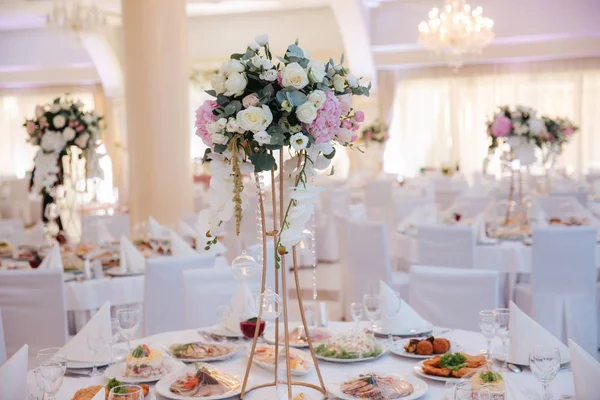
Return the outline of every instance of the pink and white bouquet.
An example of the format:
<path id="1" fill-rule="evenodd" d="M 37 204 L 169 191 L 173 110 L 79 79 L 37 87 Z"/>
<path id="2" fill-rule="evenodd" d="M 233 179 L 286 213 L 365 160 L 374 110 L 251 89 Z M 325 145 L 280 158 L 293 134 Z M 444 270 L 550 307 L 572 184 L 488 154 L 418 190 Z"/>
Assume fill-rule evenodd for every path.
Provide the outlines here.
<path id="1" fill-rule="evenodd" d="M 276 165 L 272 150 L 284 150 L 292 156 L 283 166 L 284 177 L 289 180 L 289 202 L 278 244 L 280 252 L 284 252 L 300 241 L 304 224 L 312 217 L 319 189 L 309 183 L 318 170 L 326 169 L 335 155 L 335 145 L 350 146 L 357 138 L 357 130 L 365 115 L 352 109 L 350 97 L 354 95 L 369 95 L 370 85 L 366 87 L 340 63 L 331 59 L 325 63 L 310 58 L 309 54 L 296 43 L 289 46 L 284 56 L 273 59 L 267 35 L 260 35 L 247 47 L 244 53 L 234 54 L 211 79 L 213 90 L 206 91 L 216 99 L 203 103 L 196 112 L 196 133 L 209 148 L 210 167 L 212 171 L 211 188 L 212 211 L 208 247 L 215 242 L 223 222 L 235 217 L 238 234 L 242 215 L 242 174 L 272 170 Z"/>
<path id="2" fill-rule="evenodd" d="M 359 141 L 367 145 L 371 142 L 384 143 L 389 139 L 389 129 L 387 125 L 379 120 L 378 120 L 373 123 L 364 127 L 363 127 Z"/>
<path id="3" fill-rule="evenodd" d="M 492 119 L 487 122 L 487 134 L 491 137 L 492 141 L 490 148 L 495 148 L 501 139 L 517 137 L 526 142 L 535 141 L 537 138 L 544 137 L 548 134 L 544 121 L 537 116 L 537 111 L 530 107 L 519 105 L 513 108 L 509 106 L 503 106 L 499 107 L 499 111 L 495 113 Z"/>

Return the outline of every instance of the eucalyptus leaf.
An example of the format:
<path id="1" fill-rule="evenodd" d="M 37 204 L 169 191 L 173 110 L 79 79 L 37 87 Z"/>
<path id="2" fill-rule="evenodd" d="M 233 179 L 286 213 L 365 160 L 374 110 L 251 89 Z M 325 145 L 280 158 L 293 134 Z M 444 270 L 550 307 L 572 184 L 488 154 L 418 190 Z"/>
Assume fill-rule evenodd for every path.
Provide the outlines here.
<path id="1" fill-rule="evenodd" d="M 250 156 L 250 160 L 252 164 L 253 164 L 255 168 L 255 172 L 269 171 L 276 165 L 275 160 L 273 156 L 265 151 L 261 153 L 256 153 Z"/>
<path id="2" fill-rule="evenodd" d="M 276 95 L 276 99 L 280 104 L 283 103 L 284 100 L 286 100 L 286 97 L 284 92 L 282 91 L 278 91 Z"/>
<path id="3" fill-rule="evenodd" d="M 285 64 L 289 63 L 288 62 L 286 59 L 280 56 L 277 56 L 277 59 L 281 62 Z"/>
<path id="4" fill-rule="evenodd" d="M 271 135 L 271 143 L 272 145 L 276 145 L 283 146 L 285 143 L 286 136 L 282 133 L 274 133 L 272 134 Z"/>
<path id="5" fill-rule="evenodd" d="M 340 64 L 343 64 L 344 62 L 344 53 L 342 53 L 340 59 Z"/>
<path id="6" fill-rule="evenodd" d="M 230 56 L 231 59 L 240 60 L 243 56 L 243 54 L 239 53 L 235 53 Z"/>
<path id="7" fill-rule="evenodd" d="M 225 110 L 225 115 L 228 116 L 234 115 L 236 112 L 236 108 L 234 104 L 232 103 L 230 103 L 225 107 L 224 112 Z"/>
<path id="8" fill-rule="evenodd" d="M 214 147 L 214 152 L 221 154 L 222 153 L 227 150 L 227 146 L 222 144 L 215 144 Z"/>
<path id="9" fill-rule="evenodd" d="M 220 94 L 220 95 L 217 96 L 217 103 L 218 105 L 223 107 L 229 104 L 230 100 L 228 97 Z"/>
<path id="10" fill-rule="evenodd" d="M 287 92 L 287 97 L 292 106 L 297 107 L 301 105 L 307 101 L 307 96 L 303 93 L 299 91 L 294 91 L 290 92 Z"/>
<path id="11" fill-rule="evenodd" d="M 305 58 L 303 58 L 297 61 L 298 63 L 301 67 L 306 69 L 308 66 L 309 60 Z"/>
<path id="12" fill-rule="evenodd" d="M 286 55 L 294 57 L 302 58 L 304 57 L 304 53 L 300 47 L 296 44 L 293 44 L 288 47 Z"/>
<path id="13" fill-rule="evenodd" d="M 217 94 L 215 90 L 207 90 L 204 92 L 210 95 L 210 96 L 217 97 Z"/>

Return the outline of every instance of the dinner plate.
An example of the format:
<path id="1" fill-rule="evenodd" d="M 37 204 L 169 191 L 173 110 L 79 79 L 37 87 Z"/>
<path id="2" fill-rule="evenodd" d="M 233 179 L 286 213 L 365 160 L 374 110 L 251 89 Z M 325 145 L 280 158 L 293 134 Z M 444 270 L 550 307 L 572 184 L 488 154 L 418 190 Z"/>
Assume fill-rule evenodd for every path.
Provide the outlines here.
<path id="1" fill-rule="evenodd" d="M 200 333 L 207 333 L 226 338 L 232 338 L 237 339 L 244 338 L 244 336 L 241 332 L 233 332 L 219 324 L 210 327 L 199 330 Z"/>
<path id="2" fill-rule="evenodd" d="M 302 358 L 309 368 L 305 370 L 301 370 L 291 369 L 291 376 L 303 376 L 309 373 L 314 370 L 314 366 L 308 355 L 298 350 L 292 353 Z M 257 360 L 256 356 L 252 358 L 255 364 L 268 371 L 275 371 L 275 365 L 270 363 L 264 362 Z"/>
<path id="3" fill-rule="evenodd" d="M 187 366 L 182 362 L 177 360 L 165 358 L 164 361 L 164 367 L 165 373 L 146 378 L 133 378 L 124 376 L 126 362 L 117 363 L 110 366 L 104 371 L 104 376 L 108 379 L 116 378 L 118 380 L 125 383 L 129 383 L 133 384 L 138 383 L 152 382 L 157 381 L 171 373 L 184 369 Z"/>
<path id="4" fill-rule="evenodd" d="M 95 363 L 79 361 L 68 360 L 67 363 L 67 368 L 70 369 L 89 369 L 93 368 L 94 364 L 97 368 L 105 366 L 109 364 L 111 362 L 107 361 L 100 361 Z"/>
<path id="5" fill-rule="evenodd" d="M 275 345 L 275 327 L 270 327 L 264 332 L 263 339 L 269 344 Z M 316 327 L 311 327 L 308 331 L 314 330 L 322 332 L 329 334 L 329 337 L 325 338 L 326 339 L 316 341 L 311 337 L 313 345 L 319 344 L 325 341 L 331 337 L 335 334 L 332 330 L 326 328 Z M 289 343 L 290 347 L 299 348 L 308 348 L 308 343 L 299 344 L 295 343 Z M 283 340 L 281 340 L 281 336 L 283 336 L 283 327 L 280 327 L 279 333 L 280 335 L 280 339 L 279 344 L 281 345 L 285 344 Z M 291 332 L 296 328 L 294 328 L 290 330 L 290 334 Z"/>
<path id="6" fill-rule="evenodd" d="M 418 375 L 420 376 L 431 380 L 443 382 L 457 381 L 461 378 L 451 377 L 445 377 L 425 374 L 422 368 L 424 360 L 422 360 L 413 367 L 414 372 Z"/>
<path id="7" fill-rule="evenodd" d="M 321 360 L 336 363 L 352 363 L 363 362 L 372 361 L 378 359 L 384 355 L 387 351 L 387 349 L 383 348 L 382 347 L 382 352 L 376 357 L 359 358 L 353 359 L 344 359 L 325 357 L 315 354 L 316 358 L 320 359 Z"/>
<path id="8" fill-rule="evenodd" d="M 132 272 L 126 271 L 128 272 L 122 272 L 120 268 L 121 267 L 113 267 L 105 271 L 105 273 L 110 276 L 117 277 L 137 276 L 144 275 L 144 272 Z"/>
<path id="9" fill-rule="evenodd" d="M 187 372 L 195 372 L 195 367 L 191 365 L 186 368 L 175 373 L 171 373 L 159 380 L 155 386 L 156 391 L 163 397 L 175 400 L 188 400 L 192 398 L 170 392 L 170 385 L 175 382 L 177 378 Z M 237 389 L 225 394 L 207 397 L 202 397 L 203 400 L 212 400 L 227 399 L 238 395 L 241 393 L 242 383 L 243 379 L 234 374 L 229 374 L 239 381 L 240 385 Z M 252 378 L 248 377 L 247 387 L 252 387 Z"/>
<path id="10" fill-rule="evenodd" d="M 401 339 L 395 341 L 395 346 L 391 349 L 389 351 L 394 354 L 400 356 L 409 358 L 420 359 L 428 359 L 432 358 L 436 356 L 445 354 L 446 353 L 427 355 L 422 355 L 406 352 L 403 347 L 412 339 Z M 455 342 L 451 341 L 451 347 L 448 352 L 458 352 L 462 350 L 462 346 Z"/>
<path id="11" fill-rule="evenodd" d="M 428 324 L 430 325 L 426 325 L 419 327 L 411 328 L 407 328 L 392 332 L 392 336 L 409 336 L 411 337 L 423 335 L 430 335 L 433 331 L 433 324 Z M 379 337 L 385 337 L 389 336 L 390 332 L 384 332 L 381 327 L 375 329 L 375 335 Z"/>
<path id="12" fill-rule="evenodd" d="M 374 372 L 380 375 L 385 376 L 385 375 L 390 376 L 398 377 L 409 383 L 413 385 L 414 390 L 412 394 L 408 396 L 402 398 L 402 400 L 415 400 L 420 398 L 426 394 L 428 390 L 428 386 L 426 382 L 420 379 L 410 375 L 391 374 L 382 372 Z M 343 381 L 339 381 L 332 384 L 327 385 L 327 390 L 331 393 L 337 398 L 343 400 L 361 400 L 358 397 L 350 395 L 345 394 L 341 391 L 340 387 L 347 379 Z"/>
<path id="13" fill-rule="evenodd" d="M 219 361 L 226 360 L 233 357 L 237 351 L 237 347 L 234 345 L 214 343 L 214 345 L 230 348 L 230 352 L 224 355 L 220 356 L 209 357 L 203 358 L 194 359 L 188 358 L 180 358 L 175 356 L 171 353 L 170 348 L 172 345 L 181 344 L 185 343 L 173 343 L 167 346 L 161 345 L 162 349 L 171 357 L 177 360 L 181 361 L 185 363 L 206 362 Z"/>

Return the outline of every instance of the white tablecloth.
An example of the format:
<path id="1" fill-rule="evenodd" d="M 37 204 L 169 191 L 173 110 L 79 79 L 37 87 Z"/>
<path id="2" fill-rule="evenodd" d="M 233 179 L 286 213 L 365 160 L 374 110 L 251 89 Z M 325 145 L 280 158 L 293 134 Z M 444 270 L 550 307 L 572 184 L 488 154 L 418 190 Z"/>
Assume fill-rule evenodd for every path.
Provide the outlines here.
<path id="1" fill-rule="evenodd" d="M 322 360 L 319 364 L 326 385 L 343 380 L 349 374 L 356 374 L 362 372 L 385 371 L 409 375 L 414 375 L 413 368 L 417 360 L 401 357 L 391 354 L 386 354 L 374 362 L 346 364 L 329 363 Z M 541 385 L 529 370 L 525 370 L 520 374 L 506 373 L 505 378 L 512 387 L 516 386 L 524 395 L 528 396 L 541 393 Z M 467 352 L 476 352 L 486 347 L 484 337 L 479 333 L 463 331 L 452 331 L 442 335 L 453 341 L 462 345 Z M 102 376 L 92 378 L 65 378 L 57 399 L 68 400 L 79 389 L 87 386 L 107 383 L 107 379 Z M 199 339 L 195 330 L 177 332 L 170 332 L 139 340 L 134 343 L 157 343 L 168 344 L 195 340 Z M 552 388 L 556 399 L 563 395 L 573 395 L 573 379 L 571 370 L 561 370 L 553 382 Z M 243 376 L 247 360 L 246 351 L 241 350 L 235 358 L 213 364 L 220 368 Z M 428 400 L 439 400 L 444 398 L 444 384 L 424 378 L 429 386 L 429 392 L 421 399 Z M 269 381 L 273 375 L 253 364 L 251 376 L 255 385 Z M 246 400 L 270 400 L 276 398 L 261 390 L 245 396 Z M 331 328 L 341 331 L 351 328 L 352 324 L 337 322 L 329 324 Z M 316 373 L 312 372 L 301 379 L 316 384 L 318 383 Z M 157 394 L 157 399 L 165 399 Z M 312 391 L 306 392 L 312 394 Z"/>

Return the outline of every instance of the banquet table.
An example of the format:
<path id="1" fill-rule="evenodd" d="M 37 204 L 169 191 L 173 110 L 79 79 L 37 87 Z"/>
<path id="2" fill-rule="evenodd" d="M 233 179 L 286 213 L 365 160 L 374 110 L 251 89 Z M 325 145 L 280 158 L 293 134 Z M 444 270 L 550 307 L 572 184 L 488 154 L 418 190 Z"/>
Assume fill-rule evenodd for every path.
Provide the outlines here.
<path id="1" fill-rule="evenodd" d="M 418 360 L 402 357 L 389 353 L 374 361 L 348 364 L 342 364 L 320 361 L 319 364 L 326 386 L 343 380 L 349 375 L 365 372 L 373 372 L 382 371 L 399 374 L 417 376 L 412 370 Z M 520 391 L 523 397 L 509 400 L 521 400 L 534 396 L 541 396 L 541 385 L 527 368 L 521 373 L 517 374 L 509 372 L 505 372 L 505 380 L 511 387 Z M 445 332 L 441 335 L 463 346 L 463 351 L 473 354 L 486 347 L 485 339 L 480 333 L 457 330 L 446 332 L 440 328 L 436 328 L 433 332 Z M 201 339 L 196 330 L 183 331 L 164 333 L 134 341 L 134 344 L 146 343 L 151 347 L 161 344 L 166 345 Z M 66 377 L 56 399 L 63 400 L 69 400 L 78 389 L 93 385 L 106 384 L 107 380 L 104 376 L 75 378 Z M 228 360 L 211 363 L 214 367 L 242 376 L 248 359 L 247 355 L 250 342 L 246 342 L 234 357 Z M 561 369 L 553 382 L 552 387 L 556 400 L 565 395 L 574 395 L 572 372 L 568 369 Z M 421 377 L 429 387 L 427 394 L 422 397 L 423 400 L 436 400 L 445 399 L 445 384 Z M 274 375 L 254 364 L 250 375 L 254 385 L 267 382 Z M 249 393 L 245 398 L 249 400 L 265 400 L 276 399 L 275 393 L 270 394 L 266 389 Z M 335 331 L 344 332 L 352 329 L 354 323 L 333 322 L 328 326 Z M 307 382 L 318 384 L 317 374 L 313 371 L 301 379 Z M 316 399 L 315 392 L 305 391 L 305 395 L 314 396 L 307 399 Z M 166 399 L 156 393 L 156 399 Z M 336 399 L 330 395 L 329 399 Z M 366 323 L 362 326 L 367 327 Z"/>

